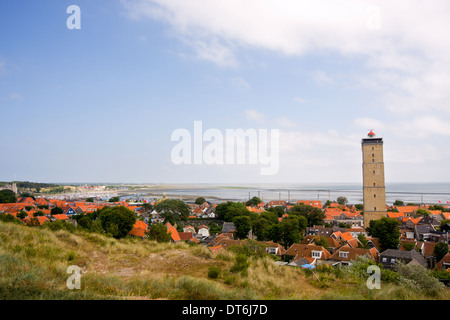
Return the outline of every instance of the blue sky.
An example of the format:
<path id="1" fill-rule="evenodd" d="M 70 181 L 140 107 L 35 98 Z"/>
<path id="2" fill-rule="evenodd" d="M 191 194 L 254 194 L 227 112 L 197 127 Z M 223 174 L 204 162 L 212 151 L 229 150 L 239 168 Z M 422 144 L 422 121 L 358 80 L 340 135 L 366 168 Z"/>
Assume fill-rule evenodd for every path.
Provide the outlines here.
<path id="1" fill-rule="evenodd" d="M 385 141 L 386 182 L 444 182 L 450 179 L 449 158 L 450 45 L 442 38 L 449 27 L 450 4 L 441 0 L 426 5 L 420 1 L 399 1 L 393 4 L 388 1 L 282 1 L 158 0 L 62 1 L 52 0 L 30 1 L 19 0 L 0 2 L 0 110 L 2 117 L 0 132 L 4 138 L 0 160 L 0 179 L 48 182 L 226 183 L 310 183 L 361 182 L 361 140 L 372 127 Z M 202 121 L 204 128 L 229 129 L 278 129 L 280 133 L 279 172 L 272 176 L 260 176 L 259 165 L 175 165 L 171 160 L 171 151 L 175 144 L 170 138 L 173 131 L 181 127 L 192 131 L 195 120 Z M 66 8 L 74 4 L 81 8 L 81 30 L 68 30 Z"/>

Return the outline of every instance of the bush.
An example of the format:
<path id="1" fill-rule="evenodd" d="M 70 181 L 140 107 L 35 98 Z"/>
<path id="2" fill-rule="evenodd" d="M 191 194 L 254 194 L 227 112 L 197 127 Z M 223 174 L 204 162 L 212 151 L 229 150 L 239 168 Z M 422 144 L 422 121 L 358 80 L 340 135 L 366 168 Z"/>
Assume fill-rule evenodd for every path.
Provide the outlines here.
<path id="1" fill-rule="evenodd" d="M 208 278 L 212 279 L 216 279 L 220 277 L 221 273 L 221 268 L 217 266 L 210 266 L 208 270 Z"/>
<path id="2" fill-rule="evenodd" d="M 247 270 L 249 266 L 249 263 L 246 255 L 242 254 L 239 254 L 236 256 L 235 263 L 230 269 L 230 272 L 235 273 L 241 272 L 243 276 L 247 274 Z"/>
<path id="3" fill-rule="evenodd" d="M 399 283 L 406 286 L 410 288 L 421 292 L 429 296 L 434 297 L 440 295 L 445 287 L 437 278 L 433 277 L 432 272 L 423 267 L 416 265 L 410 265 L 398 264 L 397 271 L 399 275 Z"/>

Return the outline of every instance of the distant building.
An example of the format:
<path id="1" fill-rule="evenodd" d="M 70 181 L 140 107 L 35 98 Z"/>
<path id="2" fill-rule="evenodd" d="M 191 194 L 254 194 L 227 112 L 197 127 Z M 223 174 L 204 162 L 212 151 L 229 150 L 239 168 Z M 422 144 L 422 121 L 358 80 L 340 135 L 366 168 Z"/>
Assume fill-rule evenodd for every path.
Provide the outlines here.
<path id="1" fill-rule="evenodd" d="M 383 138 L 376 138 L 374 132 L 370 131 L 368 138 L 362 139 L 363 171 L 363 190 L 364 212 L 364 226 L 368 227 L 371 220 L 377 220 L 387 216 L 386 209 L 385 180 L 384 171 L 383 148 Z"/>

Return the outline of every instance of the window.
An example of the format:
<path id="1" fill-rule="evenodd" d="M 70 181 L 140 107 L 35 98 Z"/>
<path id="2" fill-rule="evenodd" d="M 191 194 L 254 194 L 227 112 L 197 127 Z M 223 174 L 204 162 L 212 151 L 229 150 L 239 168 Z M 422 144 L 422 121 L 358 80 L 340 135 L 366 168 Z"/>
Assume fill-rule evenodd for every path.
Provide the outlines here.
<path id="1" fill-rule="evenodd" d="M 373 186 L 376 186 L 376 183 L 373 183 Z"/>
<path id="2" fill-rule="evenodd" d="M 372 150 L 374 150 L 374 147 L 372 147 Z"/>
<path id="3" fill-rule="evenodd" d="M 374 198 L 376 198 L 376 194 L 374 194 Z"/>
<path id="4" fill-rule="evenodd" d="M 320 258 L 321 256 L 321 251 L 312 251 L 311 253 L 313 258 Z"/>
<path id="5" fill-rule="evenodd" d="M 374 211 L 376 211 L 376 207 L 374 207 Z"/>
<path id="6" fill-rule="evenodd" d="M 375 174 L 375 169 L 373 172 L 374 176 Z"/>
<path id="7" fill-rule="evenodd" d="M 339 252 L 339 257 L 342 258 L 348 258 L 349 252 Z"/>
<path id="8" fill-rule="evenodd" d="M 396 260 L 397 259 L 393 258 L 390 260 L 391 264 L 394 264 Z"/>
<path id="9" fill-rule="evenodd" d="M 387 262 L 387 258 L 382 258 L 382 262 L 385 262 L 383 263 Z"/>

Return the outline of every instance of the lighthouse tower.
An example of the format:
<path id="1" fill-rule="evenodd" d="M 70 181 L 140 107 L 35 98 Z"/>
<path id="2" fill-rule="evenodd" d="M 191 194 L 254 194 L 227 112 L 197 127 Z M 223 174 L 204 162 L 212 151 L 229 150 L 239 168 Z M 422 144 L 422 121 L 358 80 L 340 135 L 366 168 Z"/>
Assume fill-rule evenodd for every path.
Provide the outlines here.
<path id="1" fill-rule="evenodd" d="M 383 139 L 376 136 L 372 129 L 366 138 L 362 138 L 363 174 L 363 190 L 364 212 L 364 225 L 367 229 L 371 220 L 376 220 L 386 216 L 386 206 L 385 183 L 383 151 Z"/>

